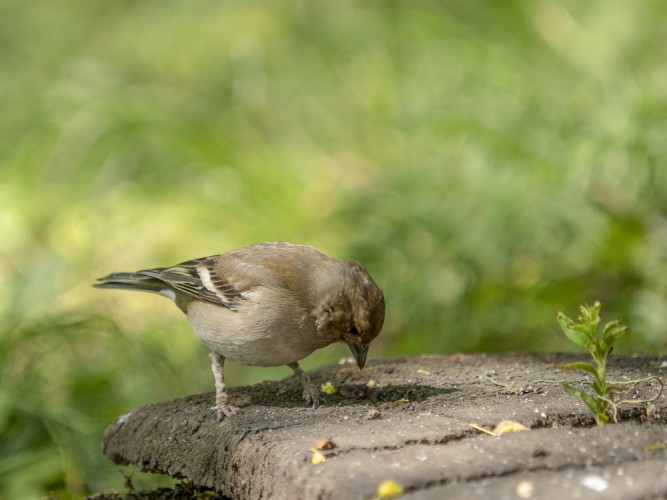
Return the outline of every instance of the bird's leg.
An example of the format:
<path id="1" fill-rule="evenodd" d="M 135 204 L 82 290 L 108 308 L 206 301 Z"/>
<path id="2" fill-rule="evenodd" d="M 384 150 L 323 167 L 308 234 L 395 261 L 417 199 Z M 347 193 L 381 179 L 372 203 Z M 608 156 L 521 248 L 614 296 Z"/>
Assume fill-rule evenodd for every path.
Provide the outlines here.
<path id="1" fill-rule="evenodd" d="M 218 421 L 222 422 L 225 417 L 229 417 L 240 413 L 240 408 L 227 404 L 228 396 L 225 390 L 224 377 L 223 370 L 225 358 L 221 355 L 211 351 L 210 356 L 212 360 L 212 370 L 215 378 L 216 398 L 216 404 Z"/>
<path id="2" fill-rule="evenodd" d="M 321 396 L 316 386 L 312 384 L 307 373 L 302 370 L 297 362 L 287 364 L 293 370 L 303 387 L 303 397 L 307 404 L 312 404 L 312 408 L 317 408 L 321 401 Z"/>

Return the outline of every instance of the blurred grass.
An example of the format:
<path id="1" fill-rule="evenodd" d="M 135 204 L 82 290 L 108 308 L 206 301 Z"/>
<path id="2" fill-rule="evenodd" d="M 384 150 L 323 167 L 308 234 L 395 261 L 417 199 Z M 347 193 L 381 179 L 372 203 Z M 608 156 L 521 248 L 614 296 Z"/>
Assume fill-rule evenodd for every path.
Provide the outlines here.
<path id="1" fill-rule="evenodd" d="M 665 352 L 667 320 L 667 65 L 666 4 L 657 0 L 631 2 L 515 1 L 478 3 L 416 1 L 269 2 L 193 0 L 19 2 L 0 1 L 0 400 L 0 498 L 37 498 L 51 492 L 67 497 L 110 488 L 123 489 L 123 475 L 98 451 L 104 428 L 112 419 L 138 405 L 213 389 L 207 356 L 177 309 L 157 297 L 92 291 L 93 279 L 111 271 L 166 265 L 260 241 L 283 240 L 314 244 L 331 255 L 362 260 L 384 290 L 388 304 L 386 326 L 371 352 L 377 358 L 410 353 L 497 350 L 560 350 L 568 348 L 555 323 L 556 309 L 573 312 L 578 303 L 600 299 L 608 313 L 622 316 L 633 328 L 621 351 Z M 232 385 L 286 376 L 288 369 L 252 369 L 227 366 Z M 304 360 L 309 369 L 347 354 L 341 346 L 333 346 Z"/>

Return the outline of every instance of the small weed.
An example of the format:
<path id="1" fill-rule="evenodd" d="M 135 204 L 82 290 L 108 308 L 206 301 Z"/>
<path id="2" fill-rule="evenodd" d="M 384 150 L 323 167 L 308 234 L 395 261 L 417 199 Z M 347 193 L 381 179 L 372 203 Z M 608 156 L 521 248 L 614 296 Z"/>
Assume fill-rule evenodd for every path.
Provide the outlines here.
<path id="1" fill-rule="evenodd" d="M 592 306 L 584 305 L 580 307 L 581 315 L 576 322 L 559 311 L 557 319 L 566 336 L 573 342 L 589 351 L 593 358 L 595 364 L 584 362 L 577 362 L 560 365 L 560 369 L 584 371 L 592 375 L 594 379 L 590 386 L 592 391 L 580 389 L 568 383 L 562 384 L 566 391 L 580 398 L 592 412 L 598 426 L 602 427 L 611 420 L 615 422 L 617 418 L 618 405 L 625 402 L 632 403 L 646 402 L 656 399 L 662 393 L 662 382 L 656 377 L 649 377 L 637 380 L 618 382 L 611 382 L 607 380 L 607 363 L 615 342 L 627 332 L 627 326 L 621 325 L 619 319 L 606 324 L 601 335 L 599 335 L 598 328 L 600 321 L 599 315 L 601 306 L 600 302 L 595 302 Z M 649 400 L 634 400 L 628 401 L 622 400 L 621 396 L 638 385 L 654 378 L 660 386 L 659 394 Z"/>

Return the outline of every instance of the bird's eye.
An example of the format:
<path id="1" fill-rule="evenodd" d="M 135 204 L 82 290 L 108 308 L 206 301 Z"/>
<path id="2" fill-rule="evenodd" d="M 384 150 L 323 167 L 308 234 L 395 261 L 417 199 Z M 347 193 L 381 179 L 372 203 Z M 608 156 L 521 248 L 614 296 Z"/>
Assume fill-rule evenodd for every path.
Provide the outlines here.
<path id="1" fill-rule="evenodd" d="M 352 324 L 349 329 L 349 333 L 353 335 L 359 335 L 359 331 L 357 330 L 356 325 Z"/>

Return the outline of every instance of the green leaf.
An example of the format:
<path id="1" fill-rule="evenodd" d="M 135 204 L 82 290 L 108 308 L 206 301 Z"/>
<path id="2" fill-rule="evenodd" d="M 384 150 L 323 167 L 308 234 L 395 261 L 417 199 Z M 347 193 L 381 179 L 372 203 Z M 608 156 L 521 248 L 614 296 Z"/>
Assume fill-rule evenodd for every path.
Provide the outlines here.
<path id="1" fill-rule="evenodd" d="M 603 340 L 610 346 L 623 335 L 628 331 L 628 326 L 620 325 L 620 321 L 616 320 L 607 324 L 604 329 Z"/>
<path id="2" fill-rule="evenodd" d="M 593 342 L 585 330 L 583 332 L 580 324 L 579 326 L 561 312 L 559 312 L 557 318 L 562 329 L 566 335 L 573 343 L 590 351 L 594 348 Z"/>
<path id="3" fill-rule="evenodd" d="M 596 327 L 600 320 L 599 316 L 599 312 L 601 308 L 601 304 L 598 300 L 591 306 L 585 305 L 580 307 L 582 314 L 582 318 L 586 319 L 586 321 Z"/>
<path id="4" fill-rule="evenodd" d="M 607 334 L 609 330 L 615 328 L 619 327 L 620 323 L 620 320 L 617 319 L 606 324 L 603 331 L 604 331 L 605 336 Z"/>
<path id="5" fill-rule="evenodd" d="M 598 411 L 598 402 L 596 398 L 592 395 L 583 390 L 566 383 L 563 383 L 563 388 L 568 392 L 580 398 L 595 415 Z"/>
<path id="6" fill-rule="evenodd" d="M 564 330 L 570 328 L 574 325 L 576 324 L 573 320 L 563 313 L 564 312 L 559 311 L 557 315 L 557 319 L 559 323 Z"/>
<path id="7" fill-rule="evenodd" d="M 579 331 L 587 335 L 589 338 L 594 339 L 596 338 L 595 332 L 595 328 L 590 325 L 586 324 L 582 324 L 580 323 L 578 324 L 574 324 L 571 328 L 575 330 Z"/>
<path id="8" fill-rule="evenodd" d="M 558 366 L 560 369 L 567 370 L 578 370 L 585 371 L 590 373 L 597 378 L 598 376 L 597 370 L 592 364 L 584 362 L 574 362 L 572 363 L 562 364 Z"/>

